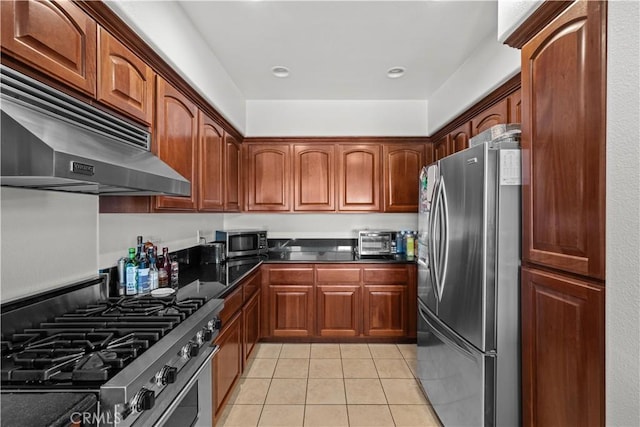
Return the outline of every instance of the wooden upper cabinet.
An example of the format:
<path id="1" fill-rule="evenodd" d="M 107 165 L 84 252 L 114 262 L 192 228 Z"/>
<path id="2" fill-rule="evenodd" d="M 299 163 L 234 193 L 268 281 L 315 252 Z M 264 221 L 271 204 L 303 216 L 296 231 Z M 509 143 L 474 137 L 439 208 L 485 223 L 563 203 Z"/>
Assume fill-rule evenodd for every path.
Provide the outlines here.
<path id="1" fill-rule="evenodd" d="M 338 192 L 339 196 L 338 209 L 344 211 L 380 211 L 381 207 L 380 194 L 380 164 L 381 148 L 380 144 L 361 144 L 357 145 L 338 145 L 339 156 L 338 169 Z"/>
<path id="2" fill-rule="evenodd" d="M 294 211 L 335 211 L 335 145 L 297 144 L 293 146 L 294 152 Z"/>
<path id="3" fill-rule="evenodd" d="M 198 110 L 193 102 L 163 79 L 158 76 L 157 81 L 157 89 L 155 135 L 153 149 L 156 155 L 180 174 L 191 182 L 191 195 L 186 197 L 164 196 L 155 197 L 155 208 L 160 210 L 164 209 L 175 210 L 195 210 L 197 206 L 198 174 L 197 160 L 198 154 Z"/>
<path id="4" fill-rule="evenodd" d="M 76 89 L 92 96 L 96 95 L 96 35 L 97 27 L 96 22 L 83 12 L 80 8 L 70 1 L 30 1 L 1 1 L 2 45 L 2 53 L 7 54 Z"/>
<path id="5" fill-rule="evenodd" d="M 421 168 L 425 165 L 424 144 L 387 144 L 383 146 L 384 176 L 384 208 L 385 212 L 417 212 L 418 206 L 418 198 L 419 176 Z"/>
<path id="6" fill-rule="evenodd" d="M 198 195 L 198 210 L 203 211 L 222 211 L 224 207 L 224 133 L 221 127 L 211 118 L 199 111 L 199 149 L 198 162 L 199 166 Z"/>
<path id="7" fill-rule="evenodd" d="M 499 102 L 483 111 L 471 120 L 471 136 L 475 136 L 487 129 L 495 125 L 508 123 L 508 103 L 506 97 Z"/>
<path id="8" fill-rule="evenodd" d="M 445 157 L 451 153 L 450 148 L 451 143 L 450 142 L 450 135 L 448 134 L 441 138 L 435 143 L 433 148 L 434 154 L 434 161 L 437 161 Z"/>
<path id="9" fill-rule="evenodd" d="M 509 110 L 508 119 L 508 123 L 522 123 L 522 113 L 521 90 L 519 89 L 508 96 Z"/>
<path id="10" fill-rule="evenodd" d="M 247 164 L 248 168 L 247 181 L 247 211 L 289 211 L 291 207 L 291 146 L 287 144 L 252 144 L 247 146 Z"/>
<path id="11" fill-rule="evenodd" d="M 523 240 L 522 256 L 525 261 L 599 279 L 605 278 L 605 170 L 606 6 L 605 2 L 579 1 L 573 4 L 522 48 L 522 86 Z"/>
<path id="12" fill-rule="evenodd" d="M 429 165 L 433 163 L 435 160 L 434 149 L 434 145 L 431 143 L 426 143 L 425 146 L 425 165 Z"/>
<path id="13" fill-rule="evenodd" d="M 234 137 L 226 133 L 224 152 L 225 162 L 224 166 L 225 170 L 224 201 L 224 212 L 238 212 L 241 210 L 242 202 L 241 158 L 241 147 Z"/>
<path id="14" fill-rule="evenodd" d="M 155 74 L 151 68 L 122 44 L 100 27 L 98 43 L 99 48 L 98 63 L 98 82 L 97 99 L 149 125 L 152 123 L 153 111 L 154 78 Z"/>
<path id="15" fill-rule="evenodd" d="M 471 137 L 471 122 L 467 122 L 454 130 L 450 133 L 451 149 L 451 154 L 461 151 L 469 147 L 469 140 Z"/>
<path id="16" fill-rule="evenodd" d="M 604 288 L 559 275 L 532 269 L 522 268 L 522 396 L 523 406 L 522 417 L 524 426 L 604 426 L 605 365 L 604 338 Z"/>

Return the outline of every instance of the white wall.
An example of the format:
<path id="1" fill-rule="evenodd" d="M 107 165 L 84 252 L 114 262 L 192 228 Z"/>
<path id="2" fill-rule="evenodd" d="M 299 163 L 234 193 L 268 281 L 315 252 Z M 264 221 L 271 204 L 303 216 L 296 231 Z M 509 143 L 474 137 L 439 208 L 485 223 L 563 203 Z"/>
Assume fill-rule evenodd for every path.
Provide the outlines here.
<path id="1" fill-rule="evenodd" d="M 225 214 L 224 223 L 225 228 L 230 229 L 258 228 L 268 230 L 268 238 L 357 238 L 357 230 L 364 229 L 417 230 L 417 214 L 378 214 L 370 213 L 366 214 L 348 213 L 341 214 L 333 213 L 322 214 L 300 213 L 280 214 L 272 213 L 266 214 Z"/>
<path id="2" fill-rule="evenodd" d="M 109 0 L 105 3 L 167 62 L 226 118 L 243 134 L 246 120 L 244 95 L 232 80 L 215 55 L 194 28 L 178 2 L 168 1 L 135 1 L 129 0 L 113 1 Z"/>
<path id="3" fill-rule="evenodd" d="M 531 15 L 543 2 L 538 0 L 511 0 L 507 1 L 499 1 L 498 8 L 498 27 L 497 29 L 498 41 L 502 42 L 518 28 L 527 17 Z"/>
<path id="4" fill-rule="evenodd" d="M 608 5 L 607 108 L 606 247 L 606 424 L 613 426 L 640 426 L 640 194 L 640 97 L 639 93 L 640 81 L 640 3 L 633 1 L 609 1 Z"/>
<path id="5" fill-rule="evenodd" d="M 247 117 L 246 136 L 426 136 L 427 128 L 427 102 L 419 100 L 247 100 Z"/>
<path id="6" fill-rule="evenodd" d="M 520 51 L 504 45 L 496 40 L 495 35 L 492 35 L 479 45 L 474 54 L 465 61 L 462 65 L 429 99 L 428 122 L 428 134 L 431 135 L 454 118 L 512 77 L 520 71 Z"/>
<path id="7" fill-rule="evenodd" d="M 0 231 L 1 239 L 0 262 L 0 298 L 3 303 L 18 298 L 50 289 L 97 274 L 97 263 L 96 240 L 98 233 L 98 221 L 97 216 L 98 196 L 72 194 L 57 192 L 0 187 L 1 221 Z"/>
<path id="8" fill-rule="evenodd" d="M 201 235 L 209 241 L 213 240 L 215 230 L 223 228 L 223 214 L 168 214 L 161 213 L 157 214 L 99 214 L 99 222 L 98 255 L 100 269 L 114 266 L 119 258 L 127 255 L 127 248 L 135 247 L 137 235 L 142 235 L 145 241 L 149 240 L 157 245 L 159 249 L 167 246 L 171 252 L 193 246 L 198 243 L 197 235 L 198 231 L 202 231 Z"/>

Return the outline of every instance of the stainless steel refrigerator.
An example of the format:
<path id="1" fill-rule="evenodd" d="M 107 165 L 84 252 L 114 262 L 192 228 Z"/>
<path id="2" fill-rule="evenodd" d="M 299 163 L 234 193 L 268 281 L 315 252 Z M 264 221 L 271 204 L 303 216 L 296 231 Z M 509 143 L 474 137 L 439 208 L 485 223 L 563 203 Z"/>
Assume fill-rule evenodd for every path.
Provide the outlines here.
<path id="1" fill-rule="evenodd" d="M 474 146 L 443 159 L 423 169 L 420 178 L 420 195 L 418 253 L 418 358 L 417 375 L 426 394 L 444 426 L 516 426 L 520 424 L 519 279 L 520 247 L 520 151 L 517 139 L 510 138 L 498 144 L 487 142 Z"/>

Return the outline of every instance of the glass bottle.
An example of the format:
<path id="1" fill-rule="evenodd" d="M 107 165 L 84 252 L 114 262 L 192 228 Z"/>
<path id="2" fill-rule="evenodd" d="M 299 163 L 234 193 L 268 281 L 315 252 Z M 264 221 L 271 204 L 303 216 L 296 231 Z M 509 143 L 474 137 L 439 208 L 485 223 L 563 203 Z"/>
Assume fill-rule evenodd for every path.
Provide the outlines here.
<path id="1" fill-rule="evenodd" d="M 148 249 L 149 266 L 149 275 L 148 279 L 149 283 L 149 290 L 153 290 L 159 288 L 159 272 L 156 265 L 156 259 L 154 251 L 152 246 L 152 248 Z"/>
<path id="2" fill-rule="evenodd" d="M 145 294 L 150 291 L 149 286 L 149 263 L 147 259 L 144 250 L 141 254 L 139 263 L 138 264 L 138 294 Z"/>
<path id="3" fill-rule="evenodd" d="M 171 274 L 171 262 L 169 258 L 168 249 L 167 247 L 163 247 L 162 262 L 159 267 L 159 287 L 169 287 Z"/>
<path id="4" fill-rule="evenodd" d="M 137 295 L 137 272 L 138 266 L 135 257 L 135 248 L 129 248 L 129 257 L 126 262 L 125 267 L 125 275 L 126 279 L 125 286 L 125 295 Z"/>

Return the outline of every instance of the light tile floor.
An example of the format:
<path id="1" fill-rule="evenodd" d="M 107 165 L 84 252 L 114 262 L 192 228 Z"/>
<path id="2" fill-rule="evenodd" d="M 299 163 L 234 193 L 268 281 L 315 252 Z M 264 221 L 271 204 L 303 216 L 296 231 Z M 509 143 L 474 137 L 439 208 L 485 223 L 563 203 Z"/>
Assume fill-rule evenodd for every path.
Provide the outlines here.
<path id="1" fill-rule="evenodd" d="M 260 343 L 253 353 L 250 363 L 229 401 L 217 427 L 287 426 L 298 427 L 314 426 L 319 427 L 354 426 L 440 427 L 439 423 L 414 377 L 416 361 L 415 345 L 389 344 L 288 344 Z"/>

